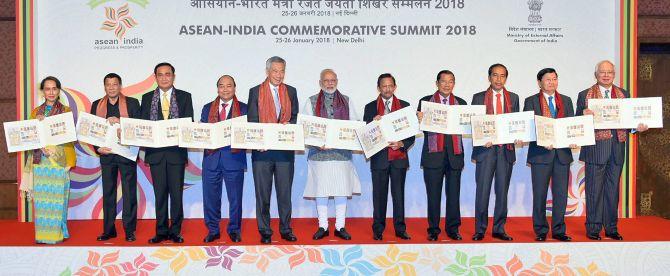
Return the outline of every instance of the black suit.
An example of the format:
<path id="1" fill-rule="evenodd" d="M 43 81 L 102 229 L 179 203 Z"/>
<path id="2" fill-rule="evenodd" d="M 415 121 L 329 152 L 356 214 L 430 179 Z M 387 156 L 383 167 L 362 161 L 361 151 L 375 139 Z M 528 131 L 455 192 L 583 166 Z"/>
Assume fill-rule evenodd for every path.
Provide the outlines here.
<path id="1" fill-rule="evenodd" d="M 119 171 L 121 175 L 122 198 L 123 204 L 122 219 L 126 235 L 135 233 L 137 221 L 137 167 L 136 162 L 115 154 L 110 154 L 106 155 L 100 155 L 101 173 L 103 192 L 103 233 L 109 235 L 117 235 L 114 223 L 117 215 L 117 182 Z M 138 100 L 134 98 L 126 97 L 126 102 L 128 117 L 133 118 L 139 118 L 140 114 L 140 105 Z M 119 102 L 114 105 L 107 103 L 107 111 L 106 118 L 113 117 L 120 118 Z M 96 114 L 100 100 L 95 100 L 91 106 L 91 114 Z M 96 151 L 99 147 L 95 147 Z"/>
<path id="2" fill-rule="evenodd" d="M 443 182 L 445 182 L 446 206 L 445 231 L 450 235 L 454 235 L 458 233 L 458 228 L 461 224 L 460 205 L 460 197 L 461 173 L 464 166 L 464 153 L 454 154 L 454 147 L 452 141 L 452 135 L 444 135 L 444 151 L 430 153 L 429 150 L 428 136 L 429 132 L 424 132 L 424 140 L 421 157 L 421 165 L 423 168 L 424 181 L 426 186 L 427 200 L 428 234 L 440 234 L 439 224 L 441 211 L 440 207 Z M 429 95 L 422 98 L 419 103 L 417 111 L 421 111 L 421 101 L 431 101 L 433 95 Z M 466 101 L 451 94 L 460 105 L 467 105 Z M 460 148 L 463 149 L 462 138 Z"/>
<path id="3" fill-rule="evenodd" d="M 476 179 L 475 226 L 475 233 L 485 233 L 488 223 L 488 207 L 492 181 L 495 176 L 495 183 L 494 187 L 495 195 L 495 201 L 493 233 L 505 233 L 504 227 L 507 216 L 507 197 L 513 165 L 516 160 L 514 146 L 508 150 L 506 145 L 495 145 L 489 148 L 482 146 L 473 147 L 472 158 L 476 163 L 476 170 L 475 175 Z M 511 106 L 511 112 L 519 112 L 519 99 L 517 94 L 509 92 L 509 98 Z M 486 90 L 473 95 L 472 105 L 484 105 Z M 506 101 L 503 105 L 503 109 L 508 104 Z M 492 102 L 495 109 L 495 101 Z"/>
<path id="4" fill-rule="evenodd" d="M 616 130 L 610 130 L 612 134 L 612 138 L 605 140 L 596 141 L 595 145 L 589 146 L 583 146 L 580 153 L 579 160 L 585 162 L 585 181 L 586 209 L 586 228 L 587 234 L 598 234 L 604 226 L 606 234 L 611 234 L 618 233 L 617 227 L 618 211 L 619 189 L 619 183 L 625 157 L 626 157 L 626 142 L 619 142 L 617 136 Z M 577 103 L 577 108 L 576 112 L 577 116 L 583 115 L 583 110 L 589 107 L 586 104 L 586 96 L 589 90 L 589 88 L 579 93 Z M 625 98 L 629 98 L 629 93 L 622 89 Z"/>
<path id="5" fill-rule="evenodd" d="M 180 148 L 176 146 L 171 147 L 155 148 L 145 148 L 145 156 L 144 160 L 150 167 L 151 175 L 153 182 L 156 210 L 156 235 L 179 235 L 181 232 L 181 226 L 183 219 L 183 207 L 182 203 L 184 180 L 184 172 L 188 159 L 186 148 Z M 191 94 L 187 92 L 173 88 L 173 93 L 175 93 L 180 118 L 193 118 L 193 110 Z M 149 91 L 143 95 L 141 109 L 141 119 L 150 120 L 152 98 L 155 91 Z M 158 120 L 164 120 L 161 110 L 161 102 L 160 98 L 157 104 L 158 116 Z M 170 211 L 171 225 L 168 227 L 168 197 L 170 204 Z"/>
<path id="6" fill-rule="evenodd" d="M 291 200 L 292 183 L 294 175 L 294 165 L 295 151 L 273 150 L 262 151 L 252 150 L 252 169 L 254 181 L 256 197 L 256 215 L 258 227 L 260 234 L 265 236 L 269 236 L 273 234 L 270 224 L 270 205 L 272 190 L 273 178 L 274 178 L 280 224 L 280 233 L 285 234 L 292 233 L 291 222 L 292 205 Z M 259 91 L 260 85 L 250 88 L 248 100 L 248 109 L 247 118 L 249 122 L 259 122 Z M 290 85 L 286 85 L 289 98 L 291 102 L 291 114 L 290 123 L 295 124 L 297 120 L 297 115 L 299 111 L 299 105 L 296 89 Z"/>
<path id="7" fill-rule="evenodd" d="M 534 231 L 537 236 L 546 236 L 549 230 L 546 215 L 546 202 L 550 179 L 552 183 L 551 187 L 552 193 L 552 236 L 565 234 L 566 228 L 564 220 L 565 211 L 567 203 L 567 197 L 570 165 L 573 160 L 571 148 L 553 149 L 549 150 L 542 146 L 538 146 L 536 142 L 531 142 L 528 149 L 527 162 L 530 163 L 531 170 L 533 197 L 533 225 Z M 540 97 L 545 97 L 544 95 L 536 94 L 525 99 L 524 107 L 524 111 L 534 111 L 535 115 L 542 116 L 542 109 L 540 103 Z M 573 105 L 569 96 L 561 95 L 563 110 L 557 110 L 557 113 L 562 111 L 565 117 L 574 117 Z M 555 107 L 557 102 L 555 99 L 553 103 Z"/>
<path id="8" fill-rule="evenodd" d="M 388 158 L 388 150 L 384 149 L 374 155 L 370 159 L 370 163 L 373 191 L 373 222 L 372 229 L 375 234 L 382 234 L 385 228 L 389 182 L 390 178 L 391 193 L 393 202 L 393 215 L 394 229 L 396 233 L 406 232 L 404 209 L 404 197 L 405 179 L 409 164 L 408 158 L 390 161 Z M 378 113 L 377 106 L 377 99 L 366 105 L 364 111 L 364 121 L 369 124 Z M 403 140 L 404 145 L 400 150 L 406 152 L 413 144 L 416 137 L 412 136 Z M 410 105 L 405 101 L 399 100 L 402 109 Z"/>

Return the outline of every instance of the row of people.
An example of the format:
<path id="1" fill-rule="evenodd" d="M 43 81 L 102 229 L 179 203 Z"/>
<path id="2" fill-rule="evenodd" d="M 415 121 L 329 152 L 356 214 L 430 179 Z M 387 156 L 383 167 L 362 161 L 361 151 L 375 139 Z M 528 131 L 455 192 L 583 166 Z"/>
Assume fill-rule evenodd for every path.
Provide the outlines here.
<path id="1" fill-rule="evenodd" d="M 249 90 L 248 105 L 237 100 L 235 79 L 227 74 L 217 80 L 217 97 L 203 107 L 200 122 L 213 123 L 245 115 L 250 122 L 295 124 L 299 108 L 296 89 L 284 83 L 286 60 L 276 56 L 266 60 L 266 80 Z M 581 147 L 580 160 L 586 163 L 586 225 L 588 238 L 598 240 L 604 226 L 606 236 L 618 240 L 623 239 L 616 229 L 619 185 L 628 130 L 596 130 L 596 145 Z M 442 188 L 447 196 L 445 233 L 451 239 L 460 240 L 460 181 L 465 158 L 461 136 L 426 132 L 421 158 L 427 196 L 428 240 L 438 240 Z M 35 209 L 36 242 L 55 243 L 67 237 L 66 213 L 69 184 L 68 170 L 75 165 L 73 146 L 69 143 L 30 152 L 25 171 L 33 172 Z M 334 199 L 336 219 L 334 235 L 346 240 L 352 239 L 345 227 L 347 199 L 361 191 L 359 178 L 352 162 L 352 151 L 309 146 L 307 181 L 303 197 L 316 199 L 318 229 L 312 238 L 319 239 L 329 235 L 328 214 L 329 197 Z M 153 69 L 158 88 L 143 95 L 141 101 L 123 95 L 121 76 L 111 73 L 104 77 L 105 97 L 92 103 L 91 114 L 107 118 L 110 123 L 119 123 L 119 117 L 159 120 L 193 117 L 191 94 L 174 87 L 175 69 L 170 63 L 160 63 Z M 572 150 L 538 146 L 532 141 L 529 145 L 527 161 L 531 166 L 533 198 L 533 223 L 537 241 L 545 241 L 550 229 L 553 239 L 569 241 L 564 221 L 570 164 L 572 160 Z M 202 171 L 204 220 L 208 230 L 205 243 L 220 239 L 221 199 L 224 184 L 229 202 L 229 221 L 226 231 L 233 242 L 241 241 L 242 189 L 246 167 L 246 151 L 227 147 L 204 152 Z M 488 227 L 488 205 L 492 186 L 496 195 L 492 236 L 502 240 L 513 240 L 505 231 L 507 212 L 507 196 L 513 165 L 516 161 L 515 147 L 524 146 L 520 140 L 514 144 L 477 146 L 473 148 L 471 158 L 476 165 L 475 233 L 471 239 L 482 240 Z M 295 152 L 280 150 L 253 150 L 251 158 L 256 202 L 256 217 L 262 243 L 270 243 L 273 231 L 270 227 L 270 199 L 274 182 L 280 222 L 279 229 L 281 238 L 288 241 L 297 241 L 291 227 L 291 200 Z M 183 218 L 182 194 L 187 153 L 185 147 L 145 148 L 145 163 L 150 166 L 156 205 L 156 234 L 148 243 L 159 243 L 166 240 L 182 243 L 181 226 Z M 414 136 L 400 141 L 390 142 L 388 148 L 370 157 L 373 198 L 373 239 L 383 240 L 389 187 L 393 202 L 393 222 L 395 237 L 410 239 L 404 220 L 404 198 L 405 178 L 409 163 L 407 152 L 414 144 Z M 595 85 L 579 93 L 575 114 L 571 98 L 557 93 L 558 73 L 552 68 L 541 69 L 536 76 L 540 92 L 525 99 L 524 111 L 534 111 L 536 115 L 559 118 L 592 113 L 588 108 L 588 100 L 594 98 L 627 98 L 629 93 L 613 84 L 615 74 L 613 62 L 604 61 L 596 64 Z M 113 222 L 116 217 L 116 182 L 120 171 L 123 197 L 123 222 L 126 241 L 135 241 L 136 217 L 136 163 L 111 153 L 110 148 L 97 148 L 102 169 L 104 228 L 97 240 L 102 241 L 118 236 Z M 320 75 L 321 90 L 304 104 L 303 113 L 331 119 L 359 120 L 351 100 L 337 89 L 338 81 L 336 72 L 326 68 Z M 493 64 L 488 69 L 489 88 L 472 96 L 472 105 L 485 105 L 487 114 L 519 112 L 519 97 L 505 88 L 508 72 L 503 64 Z M 377 81 L 378 97 L 365 106 L 363 120 L 368 123 L 410 104 L 394 96 L 397 86 L 394 76 L 387 73 L 379 76 Z M 46 101 L 32 112 L 31 117 L 40 119 L 69 110 L 58 101 L 61 85 L 55 77 L 46 77 L 40 85 Z M 456 81 L 453 71 L 442 70 L 436 76 L 437 91 L 420 100 L 451 105 L 467 105 L 465 101 L 453 93 Z M 553 201 L 551 227 L 546 219 L 546 201 L 550 181 Z M 41 167 L 54 167 L 61 173 L 45 175 Z M 636 131 L 644 131 L 648 128 L 641 124 Z M 422 118 L 420 102 L 416 116 Z M 40 204 L 53 201 L 58 196 L 57 204 Z"/>

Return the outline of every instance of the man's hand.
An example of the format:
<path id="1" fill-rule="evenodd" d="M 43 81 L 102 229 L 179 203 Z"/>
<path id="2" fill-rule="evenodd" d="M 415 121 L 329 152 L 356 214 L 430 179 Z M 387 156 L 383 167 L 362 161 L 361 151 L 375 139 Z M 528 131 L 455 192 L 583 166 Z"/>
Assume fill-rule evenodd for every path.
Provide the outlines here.
<path id="1" fill-rule="evenodd" d="M 39 115 L 37 115 L 36 118 L 37 119 L 40 121 L 44 120 L 45 116 L 41 114 Z"/>
<path id="2" fill-rule="evenodd" d="M 324 146 L 326 145 L 319 147 L 320 150 L 324 151 L 327 150 L 331 150 L 328 148 Z"/>
<path id="3" fill-rule="evenodd" d="M 525 146 L 524 145 L 524 142 L 522 140 L 518 140 L 518 139 L 514 141 L 515 146 L 520 148 L 521 147 Z"/>
<path id="4" fill-rule="evenodd" d="M 423 116 L 423 112 L 419 111 L 416 112 L 419 123 L 420 121 L 421 123 Z"/>
<path id="5" fill-rule="evenodd" d="M 42 148 L 41 150 L 46 157 L 48 157 L 54 153 L 54 150 L 50 148 Z"/>
<path id="6" fill-rule="evenodd" d="M 102 147 L 98 148 L 97 152 L 102 155 L 107 155 L 112 153 L 110 148 L 105 147 Z"/>
<path id="7" fill-rule="evenodd" d="M 569 145 L 570 149 L 575 149 L 579 148 L 579 146 L 575 144 L 571 144 Z"/>
<path id="8" fill-rule="evenodd" d="M 382 117 L 380 115 L 377 115 L 372 119 L 377 121 L 380 120 Z"/>
<path id="9" fill-rule="evenodd" d="M 398 142 L 389 142 L 388 148 L 389 147 L 394 150 L 398 150 L 398 149 L 403 147 L 404 145 L 405 144 L 401 141 L 396 141 Z"/>
<path id="10" fill-rule="evenodd" d="M 553 148 L 554 150 L 553 145 L 551 145 L 543 147 L 548 150 L 553 150 Z"/>
<path id="11" fill-rule="evenodd" d="M 111 125 L 120 123 L 120 119 L 116 117 L 110 117 L 108 118 L 107 119 L 108 123 Z"/>
<path id="12" fill-rule="evenodd" d="M 638 124 L 638 125 L 636 129 L 637 132 L 643 132 L 648 130 L 649 129 L 647 124 L 642 123 Z"/>
<path id="13" fill-rule="evenodd" d="M 490 142 L 487 142 L 484 146 L 485 148 L 489 148 L 493 146 L 493 143 L 489 141 Z"/>
<path id="14" fill-rule="evenodd" d="M 592 110 L 587 108 L 588 109 L 584 109 L 583 112 L 584 115 L 591 115 L 595 116 L 595 114 Z"/>

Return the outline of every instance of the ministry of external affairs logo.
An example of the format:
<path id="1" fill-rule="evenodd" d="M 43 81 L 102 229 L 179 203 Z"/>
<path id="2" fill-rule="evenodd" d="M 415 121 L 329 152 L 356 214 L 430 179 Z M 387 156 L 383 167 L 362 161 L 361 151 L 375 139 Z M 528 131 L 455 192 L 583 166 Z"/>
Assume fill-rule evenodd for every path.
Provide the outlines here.
<path id="1" fill-rule="evenodd" d="M 530 12 L 528 19 L 529 23 L 534 24 L 540 24 L 542 21 L 542 17 L 540 14 L 541 9 L 543 4 L 543 0 L 528 0 L 527 4 L 528 4 Z"/>
<path id="2" fill-rule="evenodd" d="M 106 35 L 103 37 L 94 39 L 93 46 L 95 50 L 137 49 L 143 48 L 143 39 L 139 36 L 131 36 L 131 29 L 135 28 L 139 25 L 138 20 L 131 13 L 131 9 L 128 2 L 136 4 L 145 9 L 149 2 L 148 0 L 129 0 L 120 6 L 109 6 L 105 5 L 103 17 L 99 30 L 103 31 Z M 116 0 L 91 0 L 86 4 L 95 10 L 99 6 Z M 110 33 L 113 38 L 108 37 Z"/>

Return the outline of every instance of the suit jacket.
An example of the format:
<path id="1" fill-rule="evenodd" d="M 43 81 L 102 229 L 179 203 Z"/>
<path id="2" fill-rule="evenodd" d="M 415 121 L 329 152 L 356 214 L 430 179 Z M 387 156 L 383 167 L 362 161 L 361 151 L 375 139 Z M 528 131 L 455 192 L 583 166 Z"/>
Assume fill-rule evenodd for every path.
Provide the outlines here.
<path id="1" fill-rule="evenodd" d="M 474 146 L 472 153 L 472 159 L 476 161 L 477 163 L 481 162 L 487 158 L 495 158 L 495 152 L 493 147 L 487 148 L 483 146 Z M 486 91 L 482 91 L 473 95 L 472 105 L 484 105 Z M 511 112 L 519 112 L 519 98 L 517 94 L 510 92 L 509 91 L 511 104 L 512 109 Z M 514 147 L 510 150 L 503 146 L 502 149 L 504 150 L 505 158 L 510 164 L 516 161 L 515 151 Z"/>
<path id="2" fill-rule="evenodd" d="M 252 161 L 264 161 L 287 162 L 294 162 L 295 156 L 295 151 L 275 150 L 269 150 L 262 152 L 253 149 L 252 154 Z M 259 112 L 258 108 L 259 91 L 260 85 L 257 85 L 249 90 L 248 105 L 248 111 L 247 116 L 248 122 L 259 122 Z M 289 85 L 286 85 L 289 98 L 291 102 L 291 114 L 290 123 L 295 124 L 297 120 L 297 115 L 299 111 L 299 103 L 297 97 L 297 92 L 295 88 Z"/>
<path id="3" fill-rule="evenodd" d="M 428 132 L 424 131 L 424 140 L 421 157 L 421 166 L 425 168 L 441 168 L 445 166 L 445 160 L 448 160 L 451 169 L 462 169 L 464 166 L 464 153 L 455 156 L 452 140 L 452 135 L 445 135 L 445 151 L 430 153 L 427 136 Z M 432 94 L 422 98 L 419 102 L 417 111 L 421 111 L 421 101 L 430 101 L 433 96 Z M 452 94 L 459 105 L 467 105 L 467 102 L 461 98 Z M 461 148 L 463 148 L 462 139 L 461 140 Z"/>
<path id="4" fill-rule="evenodd" d="M 386 169 L 390 166 L 393 166 L 395 168 L 409 168 L 409 162 L 408 158 L 404 159 L 389 161 L 388 158 L 388 150 L 384 149 L 374 155 L 370 159 L 370 165 L 371 169 Z M 377 108 L 377 99 L 369 103 L 365 106 L 364 113 L 364 121 L 369 124 L 378 113 Z M 413 136 L 402 140 L 404 146 L 399 149 L 407 153 L 408 149 L 414 144 L 415 137 Z M 399 99 L 402 108 L 409 106 L 408 102 Z"/>
<path id="5" fill-rule="evenodd" d="M 187 149 L 174 146 L 173 147 L 155 148 L 145 148 L 145 162 L 150 165 L 159 163 L 162 159 L 166 159 L 167 162 L 171 164 L 185 164 L 188 158 L 187 153 Z M 185 91 L 173 88 L 176 97 L 180 118 L 193 118 L 193 110 L 191 94 Z M 154 91 L 150 91 L 142 95 L 141 112 L 140 118 L 146 120 L 150 120 L 151 104 Z M 158 120 L 164 120 L 162 113 L 161 102 L 159 99 L 158 104 Z"/>
<path id="6" fill-rule="evenodd" d="M 533 164 L 551 164 L 553 161 L 557 153 L 560 163 L 565 165 L 570 164 L 573 160 L 571 148 L 565 148 L 548 150 L 542 146 L 538 146 L 536 142 L 530 142 L 527 158 L 527 162 Z M 542 116 L 542 110 L 540 105 L 539 94 L 539 93 L 526 98 L 524 104 L 524 111 L 534 111 L 535 115 Z M 564 95 L 560 95 L 564 109 L 564 117 L 573 117 L 574 115 L 573 105 L 570 97 Z"/>
<path id="7" fill-rule="evenodd" d="M 140 104 L 138 100 L 130 97 L 126 97 L 126 101 L 128 116 L 131 118 L 140 118 Z M 113 162 L 118 162 L 126 164 L 134 163 L 135 162 L 126 158 L 119 156 L 115 154 L 109 154 L 107 155 L 100 155 L 100 161 L 101 165 L 107 165 Z M 92 103 L 91 108 L 91 114 L 96 115 L 98 104 L 99 106 L 100 98 Z M 99 147 L 94 146 L 96 152 Z"/>
<path id="8" fill-rule="evenodd" d="M 626 154 L 625 150 L 626 148 L 625 143 L 618 142 L 617 136 L 615 131 L 613 131 L 613 138 L 608 140 L 596 141 L 595 145 L 581 147 L 579 159 L 580 160 L 587 163 L 606 164 L 612 154 L 614 154 L 616 164 L 618 165 L 623 164 Z M 583 111 L 587 108 L 586 103 L 586 96 L 589 90 L 589 87 L 578 94 L 576 115 L 579 116 L 583 115 Z M 627 90 L 622 89 L 625 98 L 629 98 L 629 94 Z"/>
<path id="9" fill-rule="evenodd" d="M 247 168 L 246 157 L 246 150 L 241 150 L 236 153 L 232 153 L 230 146 L 219 149 L 210 154 L 205 153 L 203 156 L 203 167 L 212 170 L 222 169 L 225 170 L 244 170 Z M 208 122 L 209 113 L 212 103 L 210 102 L 202 107 L 201 122 L 206 123 Z M 240 112 L 240 116 L 247 115 L 247 106 L 244 102 L 239 102 Z M 230 108 L 227 117 L 228 119 L 232 118 L 232 108 Z"/>

